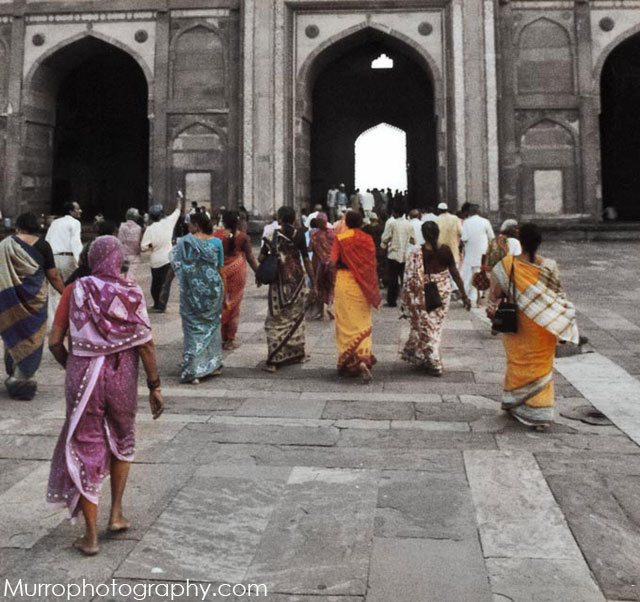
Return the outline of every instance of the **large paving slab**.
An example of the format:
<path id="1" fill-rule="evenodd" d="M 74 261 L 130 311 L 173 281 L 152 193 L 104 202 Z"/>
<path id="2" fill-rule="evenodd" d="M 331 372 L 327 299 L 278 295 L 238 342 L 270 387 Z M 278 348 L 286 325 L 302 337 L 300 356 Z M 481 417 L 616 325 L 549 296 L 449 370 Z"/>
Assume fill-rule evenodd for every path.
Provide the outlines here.
<path id="1" fill-rule="evenodd" d="M 63 520 L 67 512 L 63 509 L 51 507 L 45 508 L 44 503 L 50 466 L 48 462 L 41 462 L 27 475 L 0 496 L 0 555 L 2 548 L 31 548 L 43 537 Z"/>
<path id="2" fill-rule="evenodd" d="M 440 475 L 418 472 L 400 471 L 384 471 L 381 476 L 379 484 L 377 507 L 375 518 L 375 533 L 376 537 L 444 539 L 455 541 L 476 537 L 477 529 L 474 509 L 464 473 L 451 473 Z"/>
<path id="3" fill-rule="evenodd" d="M 268 584 L 270 591 L 277 593 L 328 595 L 362 595 L 366 594 L 373 532 L 373 522 L 377 493 L 377 475 L 369 471 L 300 468 L 292 470 L 284 495 L 273 512 L 271 519 L 246 576 L 249 581 Z"/>
<path id="4" fill-rule="evenodd" d="M 213 581 L 235 583 L 242 580 L 261 538 L 272 511 L 283 490 L 289 470 L 284 470 L 274 478 L 274 471 L 266 471 L 257 479 L 255 474 L 217 477 L 194 476 L 168 505 L 117 572 L 116 577 L 173 580 Z"/>
<path id="5" fill-rule="evenodd" d="M 577 559 L 581 556 L 578 547 L 533 455 L 525 452 L 490 452 L 468 451 L 463 454 L 475 507 L 484 554 L 489 557 L 563 559 Z"/>
<path id="6" fill-rule="evenodd" d="M 640 446 L 640 382 L 625 370 L 606 357 L 598 353 L 590 353 L 557 360 L 557 368 L 568 380 L 572 382 L 584 397 L 596 408 L 603 413 L 636 443 Z M 611 383 L 616 383 L 613 391 Z"/>
<path id="7" fill-rule="evenodd" d="M 492 596 L 485 565 L 477 539 L 458 541 L 427 539 L 410 539 L 376 538 L 374 542 L 369 581 L 369 587 L 366 602 L 412 602 L 421 601 L 454 602 L 491 602 Z"/>
<path id="8" fill-rule="evenodd" d="M 634 490 L 636 498 L 634 509 L 633 500 L 623 491 L 629 477 L 611 476 L 596 476 L 579 473 L 568 473 L 549 476 L 548 482 L 566 517 L 580 547 L 599 583 L 607 597 L 622 600 L 637 600 L 640 594 L 640 530 L 637 483 L 636 478 Z M 627 503 L 627 509 L 621 504 L 621 500 Z"/>

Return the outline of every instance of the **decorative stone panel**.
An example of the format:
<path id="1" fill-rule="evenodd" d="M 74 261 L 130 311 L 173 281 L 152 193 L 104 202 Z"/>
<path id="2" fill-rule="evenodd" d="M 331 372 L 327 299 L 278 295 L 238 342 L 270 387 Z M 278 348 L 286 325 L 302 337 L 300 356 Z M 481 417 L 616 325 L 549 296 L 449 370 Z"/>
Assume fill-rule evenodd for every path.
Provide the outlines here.
<path id="1" fill-rule="evenodd" d="M 217 28 L 209 24 L 199 23 L 187 28 L 182 28 L 174 40 L 172 51 L 172 99 L 177 104 L 192 106 L 202 105 L 209 107 L 227 106 L 226 98 L 224 42 Z"/>
<path id="2" fill-rule="evenodd" d="M 573 55 L 570 37 L 565 27 L 547 18 L 543 17 L 528 24 L 522 29 L 519 39 L 517 61 L 517 89 L 519 94 L 574 94 L 574 78 Z"/>

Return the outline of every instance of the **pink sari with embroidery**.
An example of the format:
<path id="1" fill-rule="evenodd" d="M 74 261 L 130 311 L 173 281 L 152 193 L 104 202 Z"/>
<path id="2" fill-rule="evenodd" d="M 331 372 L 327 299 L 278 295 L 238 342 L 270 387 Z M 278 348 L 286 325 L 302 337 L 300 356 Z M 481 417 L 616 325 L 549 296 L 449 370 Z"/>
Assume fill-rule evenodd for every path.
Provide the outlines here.
<path id="1" fill-rule="evenodd" d="M 69 314 L 70 353 L 67 360 L 65 388 L 66 396 L 66 419 L 53 456 L 47 495 L 48 502 L 67 507 L 73 520 L 79 512 L 79 502 L 81 495 L 97 505 L 102 481 L 109 472 L 112 455 L 123 461 L 132 461 L 135 447 L 135 418 L 137 406 L 138 346 L 150 341 L 152 335 L 143 294 L 138 285 L 120 276 L 123 259 L 122 245 L 114 236 L 103 236 L 95 240 L 88 254 L 92 275 L 75 281 L 70 301 Z"/>

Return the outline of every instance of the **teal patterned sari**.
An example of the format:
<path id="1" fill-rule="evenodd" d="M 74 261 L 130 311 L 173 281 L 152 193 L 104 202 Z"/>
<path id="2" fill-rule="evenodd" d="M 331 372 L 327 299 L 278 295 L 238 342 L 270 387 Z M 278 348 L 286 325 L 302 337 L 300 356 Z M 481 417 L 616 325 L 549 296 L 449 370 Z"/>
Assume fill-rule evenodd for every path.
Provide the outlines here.
<path id="1" fill-rule="evenodd" d="M 180 312 L 182 320 L 184 339 L 183 364 L 181 372 L 181 382 L 188 382 L 211 374 L 222 366 L 221 318 L 223 302 L 223 284 L 218 270 L 224 263 L 224 254 L 221 241 L 215 237 L 204 241 L 190 234 L 179 239 L 177 244 L 170 254 L 171 263 L 180 287 Z"/>

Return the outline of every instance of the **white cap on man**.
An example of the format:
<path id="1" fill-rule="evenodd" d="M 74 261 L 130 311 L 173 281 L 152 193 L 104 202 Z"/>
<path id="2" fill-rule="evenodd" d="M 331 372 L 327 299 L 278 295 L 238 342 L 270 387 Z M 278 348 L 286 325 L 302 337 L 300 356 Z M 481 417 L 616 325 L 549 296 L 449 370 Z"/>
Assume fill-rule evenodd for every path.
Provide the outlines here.
<path id="1" fill-rule="evenodd" d="M 438 204 L 437 209 L 442 210 L 448 211 L 448 205 L 444 202 L 442 202 Z"/>

